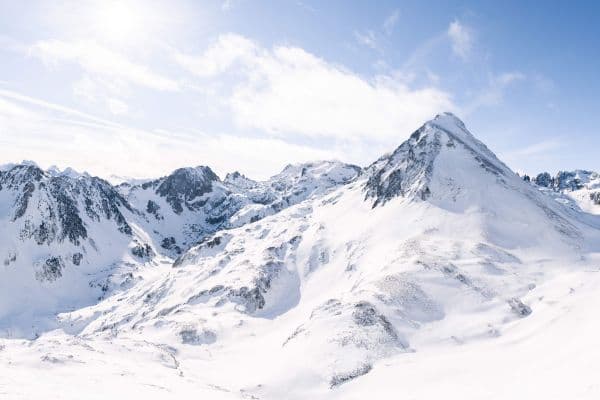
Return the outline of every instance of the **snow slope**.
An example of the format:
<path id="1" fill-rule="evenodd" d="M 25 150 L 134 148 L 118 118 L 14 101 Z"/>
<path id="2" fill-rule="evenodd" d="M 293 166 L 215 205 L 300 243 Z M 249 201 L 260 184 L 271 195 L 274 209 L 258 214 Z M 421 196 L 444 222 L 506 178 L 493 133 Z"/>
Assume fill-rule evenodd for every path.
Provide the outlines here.
<path id="1" fill-rule="evenodd" d="M 109 293 L 99 302 L 57 315 L 57 329 L 32 342 L 2 339 L 0 391 L 9 397 L 34 397 L 68 379 L 81 391 L 92 394 L 96 373 L 112 384 L 101 394 L 118 396 L 139 389 L 149 398 L 195 398 L 200 392 L 211 398 L 396 398 L 400 394 L 409 398 L 541 398 L 596 398 L 600 393 L 592 373 L 599 354 L 595 351 L 594 316 L 600 267 L 600 218 L 565 204 L 515 175 L 452 114 L 443 114 L 426 123 L 394 151 L 362 170 L 326 163 L 287 168 L 268 182 L 255 182 L 236 173 L 221 181 L 211 177 L 212 188 L 201 195 L 240 199 L 225 223 L 202 237 L 171 264 L 164 257 L 152 267 L 139 267 L 127 275 L 113 276 Z M 120 188 L 135 209 L 157 196 L 162 181 L 144 188 Z M 285 205 L 237 224 L 234 216 L 244 209 L 275 204 Z M 39 386 L 26 389 L 24 374 L 15 371 L 40 370 Z M 183 197 L 181 216 L 194 209 L 199 196 Z M 178 211 L 164 197 L 159 210 Z M 76 398 L 76 392 L 61 391 L 65 398 Z"/>
<path id="2" fill-rule="evenodd" d="M 3 278 L 0 282 L 0 335 L 32 337 L 55 326 L 55 314 L 95 303 L 109 292 L 133 285 L 132 272 L 140 268 L 151 268 L 165 262 L 172 263 L 172 259 L 211 233 L 260 219 L 354 179 L 360 171 L 359 167 L 333 162 L 312 163 L 290 166 L 266 182 L 252 182 L 253 187 L 241 187 L 235 182 L 223 182 L 207 167 L 178 169 L 168 176 L 139 184 L 125 184 L 115 187 L 101 179 L 69 169 L 61 171 L 54 167 L 45 172 L 31 161 L 16 165 L 5 165 L 0 172 L 0 266 Z"/>

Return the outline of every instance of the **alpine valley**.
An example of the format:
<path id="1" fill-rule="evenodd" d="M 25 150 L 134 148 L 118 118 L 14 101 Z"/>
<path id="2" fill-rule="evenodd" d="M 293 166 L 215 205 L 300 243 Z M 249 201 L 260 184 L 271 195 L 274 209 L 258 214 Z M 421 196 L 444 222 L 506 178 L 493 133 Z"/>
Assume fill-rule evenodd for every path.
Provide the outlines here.
<path id="1" fill-rule="evenodd" d="M 255 181 L 235 171 L 222 179 L 207 166 L 179 169 L 159 179 L 114 183 L 73 170 L 41 169 L 33 163 L 0 166 L 0 398 L 123 399 L 281 399 L 450 398 L 473 399 L 600 399 L 597 375 L 600 364 L 597 311 L 600 307 L 600 175 L 586 170 L 522 177 L 510 170 L 452 114 L 446 112 L 425 123 L 400 146 L 364 168 L 335 161 L 290 165 L 267 181 Z"/>

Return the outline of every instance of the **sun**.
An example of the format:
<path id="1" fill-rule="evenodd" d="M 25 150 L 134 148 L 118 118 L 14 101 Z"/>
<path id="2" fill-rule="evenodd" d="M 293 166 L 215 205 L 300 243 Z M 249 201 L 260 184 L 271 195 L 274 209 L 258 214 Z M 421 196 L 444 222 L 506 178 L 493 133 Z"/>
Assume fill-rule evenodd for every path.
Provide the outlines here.
<path id="1" fill-rule="evenodd" d="M 146 3 L 129 0 L 109 0 L 96 3 L 97 7 L 94 11 L 94 30 L 98 36 L 106 39 L 110 41 L 121 42 L 135 42 L 143 39 L 147 37 L 151 34 L 157 22 L 158 16 L 150 6 L 150 2 Z"/>

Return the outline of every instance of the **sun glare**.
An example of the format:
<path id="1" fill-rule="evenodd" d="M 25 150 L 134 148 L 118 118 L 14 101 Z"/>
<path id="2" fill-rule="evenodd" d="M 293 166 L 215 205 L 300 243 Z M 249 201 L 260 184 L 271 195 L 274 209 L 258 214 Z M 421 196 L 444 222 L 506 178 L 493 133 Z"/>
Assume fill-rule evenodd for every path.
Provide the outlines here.
<path id="1" fill-rule="evenodd" d="M 150 3 L 146 4 L 133 1 L 105 1 L 99 3 L 96 10 L 94 10 L 94 17 L 95 23 L 94 30 L 98 36 L 102 37 L 111 41 L 122 42 L 137 41 L 146 37 L 151 33 L 156 22 L 157 16 L 153 14 Z"/>

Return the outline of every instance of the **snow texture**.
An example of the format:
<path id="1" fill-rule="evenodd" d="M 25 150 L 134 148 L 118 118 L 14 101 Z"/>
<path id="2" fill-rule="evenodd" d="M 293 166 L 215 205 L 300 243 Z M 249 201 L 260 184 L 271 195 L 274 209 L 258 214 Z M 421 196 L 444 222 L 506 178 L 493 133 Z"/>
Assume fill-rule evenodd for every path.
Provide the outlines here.
<path id="1" fill-rule="evenodd" d="M 583 171 L 538 176 L 529 183 L 511 171 L 452 114 L 445 113 L 424 124 L 394 151 L 365 168 L 335 162 L 319 162 L 290 166 L 265 182 L 254 181 L 234 171 L 222 180 L 207 167 L 183 168 L 164 178 L 116 185 L 75 171 L 44 171 L 28 163 L 0 168 L 0 255 L 3 259 L 0 292 L 0 391 L 2 398 L 46 398 L 49 392 L 66 399 L 107 397 L 244 399 L 365 398 L 516 398 L 597 398 L 600 394 L 593 365 L 598 358 L 595 309 L 600 305 L 600 217 L 593 212 L 600 181 L 597 174 Z"/>

